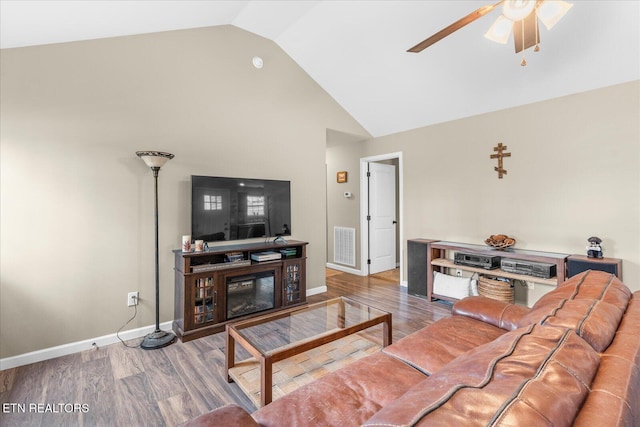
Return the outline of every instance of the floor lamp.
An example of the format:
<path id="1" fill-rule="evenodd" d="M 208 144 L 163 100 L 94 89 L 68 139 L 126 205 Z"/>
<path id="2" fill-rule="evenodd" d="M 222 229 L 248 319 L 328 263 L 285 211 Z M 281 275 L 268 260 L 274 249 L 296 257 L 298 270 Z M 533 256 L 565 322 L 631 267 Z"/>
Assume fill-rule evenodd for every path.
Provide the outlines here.
<path id="1" fill-rule="evenodd" d="M 142 159 L 153 172 L 155 187 L 155 290 L 156 296 L 155 327 L 155 331 L 145 336 L 141 344 L 141 348 L 149 350 L 161 348 L 169 345 L 174 342 L 176 337 L 173 333 L 160 330 L 159 323 L 159 267 L 158 234 L 158 174 L 160 169 L 166 162 L 175 156 L 169 153 L 153 151 L 139 151 L 135 154 Z"/>

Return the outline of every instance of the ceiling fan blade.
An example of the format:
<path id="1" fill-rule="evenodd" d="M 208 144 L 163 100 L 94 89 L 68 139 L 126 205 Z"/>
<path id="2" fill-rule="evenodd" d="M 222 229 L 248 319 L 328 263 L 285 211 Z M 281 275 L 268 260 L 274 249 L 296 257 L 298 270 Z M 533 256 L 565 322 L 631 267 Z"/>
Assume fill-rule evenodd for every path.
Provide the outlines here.
<path id="1" fill-rule="evenodd" d="M 503 2 L 505 0 L 501 0 L 492 5 L 487 5 L 483 6 L 441 30 L 435 34 L 406 51 L 409 52 L 418 53 L 456 31 L 473 22 L 483 16 L 489 13 Z"/>
<path id="2" fill-rule="evenodd" d="M 538 28 L 538 20 L 535 13 L 532 13 L 521 21 L 514 22 L 513 29 L 515 52 L 518 53 L 531 47 L 534 46 L 540 42 L 540 36 Z"/>

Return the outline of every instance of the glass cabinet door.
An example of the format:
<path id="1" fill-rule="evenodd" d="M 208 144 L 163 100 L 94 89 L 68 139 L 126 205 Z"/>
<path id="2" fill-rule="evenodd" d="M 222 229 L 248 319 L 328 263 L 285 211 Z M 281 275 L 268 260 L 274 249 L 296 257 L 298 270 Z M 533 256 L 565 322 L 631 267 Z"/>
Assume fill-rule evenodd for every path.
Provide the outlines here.
<path id="1" fill-rule="evenodd" d="M 216 318 L 215 313 L 217 309 L 217 293 L 215 287 L 214 277 L 212 275 L 195 278 L 193 288 L 194 294 L 193 319 L 193 323 L 196 327 L 208 322 L 213 322 Z"/>
<path id="2" fill-rule="evenodd" d="M 283 299 L 283 305 L 288 305 L 298 303 L 301 301 L 301 293 L 302 277 L 304 273 L 302 270 L 303 266 L 300 261 L 284 262 Z"/>

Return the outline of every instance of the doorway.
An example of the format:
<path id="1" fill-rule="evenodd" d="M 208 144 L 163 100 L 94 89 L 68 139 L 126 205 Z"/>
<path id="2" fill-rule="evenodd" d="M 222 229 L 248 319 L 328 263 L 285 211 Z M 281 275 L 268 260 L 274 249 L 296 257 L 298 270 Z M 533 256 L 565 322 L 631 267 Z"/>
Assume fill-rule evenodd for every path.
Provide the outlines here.
<path id="1" fill-rule="evenodd" d="M 361 204 L 360 208 L 361 226 L 361 265 L 362 275 L 369 275 L 400 267 L 400 278 L 403 278 L 403 252 L 400 245 L 403 240 L 402 225 L 403 212 L 402 153 L 398 152 L 370 157 L 360 158 L 360 167 Z"/>

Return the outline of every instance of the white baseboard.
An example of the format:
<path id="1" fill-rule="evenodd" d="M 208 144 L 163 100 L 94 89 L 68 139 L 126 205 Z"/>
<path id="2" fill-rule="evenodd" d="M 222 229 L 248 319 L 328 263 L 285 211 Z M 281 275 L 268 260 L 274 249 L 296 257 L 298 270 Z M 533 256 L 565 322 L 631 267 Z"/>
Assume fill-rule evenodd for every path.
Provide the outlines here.
<path id="1" fill-rule="evenodd" d="M 336 264 L 330 263 L 326 263 L 326 267 L 330 269 L 336 270 L 356 275 L 361 276 L 365 276 L 362 271 L 352 268 L 343 266 Z"/>
<path id="2" fill-rule="evenodd" d="M 51 359 L 87 350 L 93 348 L 94 344 L 99 347 L 121 342 L 115 333 L 95 338 L 43 349 L 32 352 L 6 358 L 0 359 L 0 370 L 3 370 Z M 125 331 L 119 333 L 120 338 L 127 340 L 144 337 L 155 330 L 155 325 L 152 325 Z M 160 323 L 160 329 L 170 331 L 172 326 L 172 321 Z"/>
<path id="3" fill-rule="evenodd" d="M 91 349 L 93 348 L 94 344 L 100 347 L 120 342 L 115 333 L 112 334 L 49 348 L 42 349 L 32 352 L 6 358 L 0 359 L 0 370 L 4 370 L 59 357 Z M 155 325 L 151 325 L 145 327 L 124 331 L 119 334 L 124 341 L 132 339 L 141 338 L 155 330 Z M 327 292 L 327 286 L 325 285 L 306 290 L 308 296 L 319 294 Z M 164 323 L 160 324 L 161 330 L 171 330 L 172 324 L 172 320 Z"/>
<path id="4" fill-rule="evenodd" d="M 307 296 L 315 295 L 327 292 L 327 286 L 325 285 L 323 286 L 321 286 L 313 288 L 307 290 L 306 295 Z"/>

